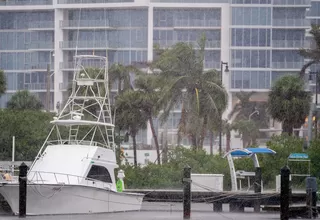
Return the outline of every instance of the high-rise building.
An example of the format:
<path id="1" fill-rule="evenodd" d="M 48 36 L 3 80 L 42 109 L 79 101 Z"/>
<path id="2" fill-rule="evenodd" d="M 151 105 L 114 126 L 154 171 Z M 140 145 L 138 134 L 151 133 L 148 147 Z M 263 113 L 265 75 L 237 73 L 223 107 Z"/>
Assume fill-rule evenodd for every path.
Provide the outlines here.
<path id="1" fill-rule="evenodd" d="M 305 32 L 310 26 L 310 20 L 306 19 L 307 9 L 311 7 L 311 0 L 1 0 L 0 5 L 0 68 L 5 71 L 8 86 L 7 93 L 0 98 L 0 107 L 5 108 L 7 102 L 16 90 L 27 89 L 37 94 L 45 105 L 46 101 L 47 69 L 49 64 L 50 70 L 51 92 L 50 108 L 55 111 L 58 103 L 62 103 L 67 96 L 66 91 L 73 74 L 73 55 L 78 54 L 91 54 L 108 56 L 110 64 L 116 63 L 129 64 L 153 59 L 153 46 L 156 42 L 161 47 L 169 47 L 179 41 L 189 42 L 195 44 L 204 31 L 207 39 L 204 66 L 208 69 L 214 68 L 220 70 L 221 61 L 228 62 L 231 72 L 223 74 L 223 81 L 230 97 L 228 111 L 232 109 L 234 102 L 231 94 L 240 91 L 258 91 L 258 98 L 266 99 L 266 93 L 275 79 L 285 74 L 298 72 L 305 61 L 298 53 L 298 49 L 305 46 Z M 179 105 L 177 111 L 173 111 L 166 125 L 158 127 L 160 133 L 164 131 L 174 145 L 176 139 L 175 130 L 180 118 Z M 151 144 L 152 140 L 150 129 L 141 133 L 140 142 L 146 144 Z M 319 2 L 315 1 L 312 6 L 318 7 Z M 314 13 L 320 16 L 317 8 Z"/>

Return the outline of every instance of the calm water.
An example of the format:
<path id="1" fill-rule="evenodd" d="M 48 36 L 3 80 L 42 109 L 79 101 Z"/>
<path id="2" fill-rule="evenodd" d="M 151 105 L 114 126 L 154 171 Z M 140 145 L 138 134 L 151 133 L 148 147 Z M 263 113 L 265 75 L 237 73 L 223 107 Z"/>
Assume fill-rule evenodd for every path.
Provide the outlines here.
<path id="1" fill-rule="evenodd" d="M 151 203 L 145 202 L 142 207 L 142 211 L 138 212 L 130 212 L 116 213 L 102 214 L 80 215 L 71 215 L 49 216 L 29 216 L 25 219 L 30 220 L 183 220 L 182 207 L 182 203 Z M 269 213 L 255 214 L 251 208 L 246 209 L 246 213 L 229 213 L 227 204 L 223 207 L 224 213 L 213 213 L 211 204 L 196 204 L 192 203 L 192 209 L 191 220 L 248 220 L 271 219 L 280 219 L 279 214 L 267 214 Z M 8 220 L 19 219 L 17 216 L 0 216 L 0 220 Z"/>

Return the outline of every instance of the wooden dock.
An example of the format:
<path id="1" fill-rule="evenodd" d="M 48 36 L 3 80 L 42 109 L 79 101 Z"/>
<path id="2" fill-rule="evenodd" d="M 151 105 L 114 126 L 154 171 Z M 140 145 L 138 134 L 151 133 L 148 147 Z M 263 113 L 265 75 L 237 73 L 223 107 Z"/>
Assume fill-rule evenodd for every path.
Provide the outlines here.
<path id="1" fill-rule="evenodd" d="M 280 193 L 272 191 L 267 191 L 260 194 L 257 194 L 253 192 L 234 192 L 228 191 L 220 192 L 198 191 L 192 191 L 192 202 L 201 203 L 209 203 L 213 204 L 213 211 L 219 212 L 222 211 L 222 204 L 229 204 L 229 208 L 230 212 L 243 212 L 245 207 L 254 207 L 257 200 L 260 201 L 260 205 L 265 207 L 278 206 L 280 207 Z M 153 202 L 182 202 L 183 198 L 183 190 L 167 190 L 135 189 L 128 189 L 124 192 L 140 193 L 145 194 L 144 201 Z M 306 204 L 306 193 L 302 192 L 293 192 L 291 198 L 292 204 Z"/>

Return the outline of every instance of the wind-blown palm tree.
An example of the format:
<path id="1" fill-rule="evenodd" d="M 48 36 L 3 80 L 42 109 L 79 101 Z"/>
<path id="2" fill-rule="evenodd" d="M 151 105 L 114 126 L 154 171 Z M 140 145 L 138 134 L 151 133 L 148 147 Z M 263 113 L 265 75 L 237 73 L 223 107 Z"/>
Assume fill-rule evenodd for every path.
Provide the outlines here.
<path id="1" fill-rule="evenodd" d="M 114 83 L 117 82 L 118 84 L 118 94 L 127 90 L 133 89 L 132 85 L 131 84 L 131 78 L 130 73 L 133 72 L 137 73 L 138 72 L 137 69 L 132 66 L 125 66 L 121 64 L 113 64 L 109 69 L 109 79 L 110 83 Z"/>
<path id="2" fill-rule="evenodd" d="M 288 75 L 280 78 L 272 87 L 269 93 L 268 106 L 268 111 L 271 117 L 277 121 L 282 122 L 283 132 L 292 135 L 293 131 L 293 128 L 299 128 L 304 124 L 306 116 L 308 115 L 310 109 L 311 97 L 311 93 L 304 90 L 304 81 L 300 78 L 296 76 Z"/>
<path id="3" fill-rule="evenodd" d="M 140 102 L 139 106 L 138 106 L 140 110 L 144 111 L 148 119 L 151 129 L 157 153 L 157 161 L 159 165 L 161 164 L 160 157 L 160 151 L 158 139 L 158 135 L 157 135 L 155 127 L 154 128 L 153 118 L 158 115 L 160 110 L 160 106 L 158 105 L 158 101 L 160 97 L 161 93 L 161 91 L 158 87 L 157 81 L 157 77 L 153 75 L 140 75 L 135 81 L 135 85 L 137 90 L 134 92 L 138 94 L 138 100 L 135 100 Z"/>
<path id="4" fill-rule="evenodd" d="M 253 94 L 255 94 L 255 92 L 245 92 L 241 91 L 241 92 L 235 94 L 236 98 L 238 98 L 238 102 L 235 105 L 232 110 L 229 114 L 229 119 L 233 119 L 234 121 L 238 121 L 242 119 L 246 119 L 247 120 L 249 119 L 249 115 L 253 112 L 255 107 L 256 107 L 256 102 L 251 101 L 250 99 Z"/>
<path id="5" fill-rule="evenodd" d="M 133 143 L 134 159 L 134 166 L 137 167 L 137 151 L 136 136 L 139 130 L 147 128 L 148 115 L 146 115 L 146 112 L 141 110 L 140 107 L 141 101 L 142 103 L 140 94 L 131 90 L 123 92 L 120 96 L 117 97 L 116 104 L 117 112 L 116 117 L 117 125 L 121 128 L 127 130 L 132 139 Z"/>
<path id="6" fill-rule="evenodd" d="M 161 121 L 166 121 L 172 109 L 178 104 L 182 104 L 181 119 L 179 125 L 179 132 L 185 135 L 188 135 L 191 139 L 193 147 L 202 147 L 210 118 L 224 111 L 227 105 L 228 96 L 220 80 L 219 74 L 216 70 L 204 71 L 204 57 L 205 37 L 203 36 L 199 42 L 200 50 L 195 50 L 192 45 L 185 43 L 178 43 L 170 49 L 166 49 L 160 54 L 158 59 L 153 63 L 152 67 L 156 69 L 160 70 L 160 76 L 164 82 L 164 87 L 162 93 L 162 97 L 158 102 L 165 105 L 163 112 L 160 117 Z"/>
<path id="7" fill-rule="evenodd" d="M 312 35 L 312 42 L 314 43 L 314 47 L 312 48 L 302 49 L 301 48 L 300 53 L 304 58 L 309 59 L 310 59 L 302 68 L 300 72 L 300 78 L 302 79 L 304 78 L 306 69 L 310 67 L 311 65 L 315 64 L 320 63 L 320 26 L 318 25 L 312 25 L 309 33 Z"/>

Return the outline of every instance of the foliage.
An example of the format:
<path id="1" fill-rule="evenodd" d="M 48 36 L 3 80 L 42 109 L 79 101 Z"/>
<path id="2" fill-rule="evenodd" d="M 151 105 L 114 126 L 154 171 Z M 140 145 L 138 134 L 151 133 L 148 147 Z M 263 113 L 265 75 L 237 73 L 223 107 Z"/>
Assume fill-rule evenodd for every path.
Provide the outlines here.
<path id="1" fill-rule="evenodd" d="M 202 147 L 204 138 L 211 122 L 211 118 L 215 119 L 226 109 L 228 97 L 220 79 L 220 73 L 214 70 L 204 71 L 205 36 L 199 40 L 199 49 L 195 49 L 191 44 L 185 43 L 177 43 L 172 48 L 161 51 L 158 57 L 152 65 L 152 68 L 160 70 L 159 76 L 162 80 L 163 85 L 162 96 L 159 101 L 164 107 L 160 119 L 163 123 L 167 120 L 172 109 L 176 106 L 182 103 L 181 118 L 179 125 L 179 134 L 189 136 L 194 147 Z"/>
<path id="2" fill-rule="evenodd" d="M 241 92 L 235 94 L 238 100 L 238 101 L 233 108 L 228 117 L 233 120 L 232 126 L 231 128 L 238 131 L 241 134 L 244 148 L 245 147 L 256 143 L 256 139 L 261 135 L 258 129 L 263 128 L 267 128 L 268 126 L 269 118 L 267 114 L 266 107 L 266 102 L 251 101 L 251 96 L 255 94 L 255 92 L 245 92 L 241 91 Z"/>
<path id="3" fill-rule="evenodd" d="M 311 174 L 316 177 L 319 178 L 320 178 L 320 140 L 318 137 L 318 139 L 311 141 L 310 147 L 307 150 L 307 152 L 312 163 L 311 170 Z"/>
<path id="4" fill-rule="evenodd" d="M 213 156 L 206 154 L 206 152 L 202 150 L 197 150 L 187 149 L 183 147 L 177 147 L 170 152 L 168 156 L 169 162 L 161 166 L 153 164 L 150 164 L 144 167 L 139 167 L 136 169 L 128 165 L 121 167 L 125 172 L 126 177 L 125 181 L 126 187 L 131 188 L 167 188 L 181 188 L 182 171 L 185 166 L 188 165 L 192 168 L 192 173 L 210 173 L 225 174 L 224 178 L 225 188 L 230 190 L 230 181 L 229 168 L 227 164 L 227 160 L 222 158 L 219 156 Z"/>
<path id="5" fill-rule="evenodd" d="M 192 169 L 192 173 L 207 173 L 224 174 L 224 190 L 229 190 L 231 186 L 229 166 L 226 158 L 223 158 L 217 155 L 213 156 L 208 155 L 205 151 L 188 149 L 181 147 L 177 147 L 169 153 L 169 162 L 160 166 L 154 164 L 150 164 L 144 167 L 139 167 L 136 169 L 128 165 L 121 167 L 125 172 L 126 177 L 125 182 L 127 188 L 146 188 L 153 189 L 164 188 L 168 189 L 173 188 L 181 188 L 182 169 L 185 165 L 189 165 Z M 267 147 L 275 151 L 276 155 L 263 154 L 258 156 L 263 176 L 264 187 L 275 189 L 275 176 L 280 174 L 280 169 L 287 164 L 287 158 L 292 153 L 299 153 L 303 152 L 303 140 L 297 137 L 287 135 L 286 133 L 280 136 L 273 136 L 271 140 L 267 143 Z M 312 164 L 312 174 L 319 177 L 320 162 L 319 161 L 320 154 L 319 152 L 320 140 L 312 142 L 310 149 L 308 151 Z M 252 160 L 249 158 L 241 158 L 234 160 L 236 170 L 242 170 L 254 172 L 255 170 Z M 299 173 L 303 173 L 307 168 L 306 164 L 300 163 L 290 163 L 290 167 L 293 172 Z M 300 183 L 304 184 L 303 179 L 295 178 L 300 180 Z"/>
<path id="6" fill-rule="evenodd" d="M 155 117 L 159 114 L 160 110 L 160 106 L 158 103 L 158 101 L 161 96 L 161 90 L 156 88 L 158 88 L 157 80 L 158 81 L 156 76 L 152 75 L 148 75 L 144 74 L 146 75 L 140 75 L 135 81 L 137 91 L 134 92 L 138 94 L 139 100 L 139 104 L 138 108 L 145 113 L 149 122 L 151 129 L 157 153 L 157 160 L 159 165 L 161 163 L 160 158 L 160 149 L 158 141 L 158 135 L 156 131 L 153 121 L 154 116 Z"/>
<path id="7" fill-rule="evenodd" d="M 268 107 L 268 111 L 272 118 L 278 121 L 282 122 L 283 131 L 291 135 L 293 132 L 293 128 L 300 128 L 304 123 L 307 116 L 309 112 L 311 100 L 311 93 L 304 90 L 304 82 L 297 76 L 288 75 L 282 77 L 273 85 L 269 94 Z"/>
<path id="8" fill-rule="evenodd" d="M 311 65 L 316 64 L 320 62 L 320 26 L 318 25 L 312 25 L 311 29 L 309 33 L 310 33 L 312 37 L 312 41 L 314 45 L 312 48 L 301 49 L 300 52 L 301 55 L 305 58 L 310 60 L 303 66 L 300 72 L 300 78 L 303 79 L 304 79 L 306 69 L 310 67 Z"/>
<path id="9" fill-rule="evenodd" d="M 271 140 L 267 142 L 267 147 L 275 151 L 277 153 L 274 155 L 259 155 L 260 164 L 262 168 L 263 177 L 265 185 L 269 185 L 275 186 L 275 176 L 280 174 L 280 170 L 283 166 L 287 164 L 287 159 L 291 153 L 303 153 L 303 140 L 299 138 L 294 136 L 289 136 L 288 134 L 284 134 L 280 136 L 273 136 Z"/>
<path id="10" fill-rule="evenodd" d="M 26 90 L 22 90 L 24 91 L 19 91 L 14 94 L 8 102 L 7 104 L 7 108 L 13 110 L 41 110 L 43 107 L 43 105 L 39 98 L 33 94 Z"/>
<path id="11" fill-rule="evenodd" d="M 24 160 L 28 161 L 33 160 L 42 145 L 52 126 L 49 122 L 52 120 L 53 114 L 40 111 L 25 110 L 21 111 L 5 109 L 1 111 L 0 118 L 0 127 L 2 128 L 0 134 L 0 143 L 1 149 L 0 156 L 0 160 L 11 160 L 12 144 L 12 136 L 15 136 L 15 147 L 16 151 L 15 158 L 17 160 Z"/>
<path id="12" fill-rule="evenodd" d="M 136 135 L 140 129 L 145 129 L 147 126 L 148 117 L 145 112 L 140 109 L 141 99 L 140 94 L 134 91 L 129 90 L 124 92 L 119 96 L 117 97 L 116 104 L 117 111 L 116 118 L 117 126 L 122 130 L 127 130 L 133 141 L 134 161 L 135 166 L 137 166 L 137 157 L 136 152 L 137 148 L 136 141 Z"/>
<path id="13" fill-rule="evenodd" d="M 6 92 L 6 85 L 7 87 L 6 78 L 3 70 L 0 70 L 0 96 Z"/>
<path id="14" fill-rule="evenodd" d="M 256 145 L 256 141 L 259 135 L 259 131 L 257 125 L 254 121 L 250 120 L 240 120 L 233 123 L 233 129 L 237 131 L 242 137 L 243 144 L 243 148 L 254 145 Z"/>

